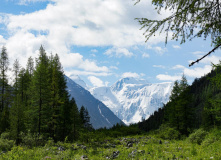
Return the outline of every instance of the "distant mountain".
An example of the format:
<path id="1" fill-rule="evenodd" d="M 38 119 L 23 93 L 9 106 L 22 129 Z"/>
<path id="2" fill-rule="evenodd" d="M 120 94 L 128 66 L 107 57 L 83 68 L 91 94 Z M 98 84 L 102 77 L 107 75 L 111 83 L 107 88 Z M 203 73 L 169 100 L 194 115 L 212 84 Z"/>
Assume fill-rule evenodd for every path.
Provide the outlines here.
<path id="1" fill-rule="evenodd" d="M 90 117 L 90 121 L 95 129 L 101 128 L 104 127 L 110 128 L 111 127 L 115 124 L 120 123 L 120 124 L 123 123 L 113 112 L 100 101 L 95 98 L 91 94 L 90 92 L 86 90 L 82 87 L 76 83 L 71 79 L 67 77 L 66 76 L 68 90 L 71 96 L 75 98 L 76 103 L 79 108 L 83 105 L 88 110 Z"/>
<path id="2" fill-rule="evenodd" d="M 77 75 L 71 75 L 69 78 L 82 87 L 87 90 L 89 90 L 90 87 Z"/>
<path id="3" fill-rule="evenodd" d="M 164 103 L 168 102 L 169 98 L 173 85 L 174 84 L 169 82 L 167 83 L 163 83 L 153 84 L 149 83 L 145 80 L 141 80 L 133 78 L 123 78 L 118 81 L 110 87 L 103 87 L 91 88 L 90 91 L 93 96 L 101 101 L 108 107 L 122 120 L 127 124 L 134 123 L 141 121 L 142 117 L 146 119 L 155 111 L 159 108 L 163 106 Z"/>

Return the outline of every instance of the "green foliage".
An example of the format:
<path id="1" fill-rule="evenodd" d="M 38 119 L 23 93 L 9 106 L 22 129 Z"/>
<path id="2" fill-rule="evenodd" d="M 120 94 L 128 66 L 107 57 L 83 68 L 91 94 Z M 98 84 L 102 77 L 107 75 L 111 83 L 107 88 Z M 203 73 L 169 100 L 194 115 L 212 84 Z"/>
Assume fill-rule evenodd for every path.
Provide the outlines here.
<path id="1" fill-rule="evenodd" d="M 191 134 L 190 135 L 188 139 L 191 143 L 195 143 L 200 145 L 203 141 L 208 133 L 202 129 L 199 129 L 197 130 Z"/>
<path id="2" fill-rule="evenodd" d="M 30 147 L 30 148 L 38 146 L 43 146 L 45 143 L 45 139 L 44 141 L 43 135 L 40 135 L 36 133 L 33 134 L 29 131 L 26 133 L 21 132 L 20 134 L 21 140 L 21 144 L 24 146 Z"/>
<path id="3" fill-rule="evenodd" d="M 178 131 L 173 128 L 172 128 L 167 124 L 162 124 L 158 130 L 156 131 L 157 135 L 158 136 L 160 136 L 158 137 L 166 140 L 179 139 L 180 135 L 179 131 Z"/>
<path id="4" fill-rule="evenodd" d="M 10 133 L 8 132 L 4 132 L 1 134 L 0 143 L 0 151 L 7 151 L 11 150 L 11 149 L 14 145 L 14 141 L 12 140 L 10 140 Z"/>
<path id="5" fill-rule="evenodd" d="M 221 145 L 221 141 L 217 139 L 213 144 L 208 146 L 204 145 L 193 144 L 186 140 L 182 141 L 178 140 L 164 140 L 156 138 L 155 135 L 147 135 L 139 134 L 141 135 L 119 137 L 117 138 L 110 137 L 106 135 L 103 139 L 99 139 L 95 138 L 99 133 L 100 137 L 104 132 L 90 132 L 90 140 L 88 143 L 79 141 L 76 143 L 72 143 L 60 142 L 54 143 L 52 139 L 43 146 L 28 148 L 24 146 L 15 146 L 10 150 L 5 153 L 0 154 L 0 159 L 30 159 L 34 160 L 45 159 L 82 159 L 81 157 L 84 155 L 88 157 L 88 159 L 112 159 L 121 160 L 126 159 L 130 160 L 135 159 L 154 159 L 152 160 L 167 159 L 220 159 L 221 155 L 220 151 Z M 220 135 L 220 130 L 218 129 L 216 130 L 211 130 L 206 137 L 210 134 L 216 137 Z M 128 146 L 129 143 L 133 143 L 133 145 L 129 147 Z"/>
<path id="6" fill-rule="evenodd" d="M 212 129 L 206 136 L 203 142 L 202 143 L 203 146 L 208 147 L 210 145 L 214 144 L 214 143 L 219 141 L 221 138 L 221 130 L 216 128 L 214 129 Z"/>
<path id="7" fill-rule="evenodd" d="M 171 14 L 165 18 L 161 20 L 151 20 L 150 17 L 146 18 L 137 18 L 137 19 L 141 26 L 145 29 L 144 33 L 147 41 L 150 37 L 154 36 L 158 32 L 162 32 L 166 33 L 165 42 L 167 43 L 168 38 L 171 31 L 172 33 L 172 39 L 179 40 L 177 39 L 181 38 L 181 43 L 185 43 L 186 39 L 191 39 L 195 37 L 199 37 L 203 36 L 205 39 L 209 36 L 213 43 L 220 42 L 220 34 L 221 30 L 220 25 L 220 19 L 218 18 L 220 15 L 220 1 L 212 0 L 197 0 L 193 1 L 171 0 L 152 0 L 152 4 L 156 7 L 156 9 L 159 15 L 162 9 L 169 10 Z"/>

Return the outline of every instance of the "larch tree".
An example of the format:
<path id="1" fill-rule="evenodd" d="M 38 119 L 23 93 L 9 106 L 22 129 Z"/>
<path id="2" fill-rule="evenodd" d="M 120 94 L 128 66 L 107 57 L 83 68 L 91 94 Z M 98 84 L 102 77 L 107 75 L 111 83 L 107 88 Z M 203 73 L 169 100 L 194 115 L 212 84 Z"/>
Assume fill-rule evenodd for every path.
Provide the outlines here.
<path id="1" fill-rule="evenodd" d="M 9 63 L 8 56 L 7 52 L 6 47 L 3 46 L 2 49 L 0 56 L 0 82 L 1 80 L 0 85 L 1 91 L 0 95 L 1 101 L 1 112 L 2 112 L 5 106 L 6 96 L 5 98 L 6 93 L 6 89 L 8 84 L 7 74 L 6 74 L 9 68 Z"/>
<path id="2" fill-rule="evenodd" d="M 8 81 L 7 72 L 9 69 L 9 63 L 7 51 L 5 46 L 3 46 L 2 49 L 0 56 L 0 112 L 1 116 L 0 119 L 0 132 L 4 132 L 8 127 L 9 129 L 9 107 L 11 100 L 11 95 L 10 91 L 11 87 L 8 85 Z"/>
<path id="3" fill-rule="evenodd" d="M 155 34 L 164 32 L 166 35 L 165 39 L 165 43 L 167 43 L 169 37 L 169 33 L 172 33 L 172 40 L 176 40 L 178 41 L 181 37 L 181 44 L 186 42 L 186 40 L 190 40 L 196 37 L 204 37 L 205 40 L 207 37 L 211 37 L 211 42 L 215 47 L 205 55 L 199 59 L 191 63 L 189 66 L 191 66 L 197 62 L 198 62 L 216 50 L 221 47 L 221 18 L 220 20 L 221 14 L 221 1 L 217 0 L 152 0 L 152 2 L 159 15 L 162 10 L 170 10 L 170 15 L 160 20 L 147 18 L 136 18 L 142 27 L 140 29 L 145 29 L 144 34 L 147 42 L 151 36 L 155 36 Z M 137 0 L 136 4 L 140 2 L 142 0 Z"/>
<path id="4" fill-rule="evenodd" d="M 49 64 L 49 60 L 43 47 L 41 46 L 39 50 L 39 56 L 36 60 L 36 66 L 33 74 L 31 90 L 32 95 L 31 100 L 31 109 L 33 116 L 32 124 L 34 132 L 37 132 L 40 136 L 40 134 L 45 133 L 48 128 L 47 123 L 48 122 L 50 118 L 50 114 L 49 109 L 50 111 L 49 104 L 50 96 L 49 69 L 48 71 Z"/>
<path id="5" fill-rule="evenodd" d="M 16 144 L 18 145 L 20 140 L 19 138 L 19 134 L 21 130 L 22 126 L 23 123 L 21 119 L 24 117 L 23 110 L 23 106 L 21 102 L 21 93 L 20 95 L 18 91 L 19 86 L 18 81 L 19 83 L 19 77 L 20 65 L 18 60 L 16 59 L 13 65 L 14 80 L 13 91 L 13 102 L 10 111 L 10 128 L 12 136 L 16 139 Z"/>

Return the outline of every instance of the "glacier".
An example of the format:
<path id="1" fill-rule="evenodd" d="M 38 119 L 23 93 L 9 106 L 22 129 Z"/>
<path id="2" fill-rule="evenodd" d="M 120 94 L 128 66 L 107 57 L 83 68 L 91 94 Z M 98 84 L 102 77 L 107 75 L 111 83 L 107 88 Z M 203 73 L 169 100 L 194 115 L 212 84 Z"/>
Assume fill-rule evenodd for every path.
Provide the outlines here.
<path id="1" fill-rule="evenodd" d="M 96 98 L 102 102 L 119 118 L 126 124 L 130 124 L 139 122 L 143 119 L 147 119 L 155 111 L 169 101 L 170 94 L 173 87 L 173 82 L 168 82 L 152 84 L 145 80 L 141 80 L 130 77 L 126 77 L 128 78 L 123 78 L 119 80 L 110 87 L 96 87 L 89 89 L 90 93 Z"/>

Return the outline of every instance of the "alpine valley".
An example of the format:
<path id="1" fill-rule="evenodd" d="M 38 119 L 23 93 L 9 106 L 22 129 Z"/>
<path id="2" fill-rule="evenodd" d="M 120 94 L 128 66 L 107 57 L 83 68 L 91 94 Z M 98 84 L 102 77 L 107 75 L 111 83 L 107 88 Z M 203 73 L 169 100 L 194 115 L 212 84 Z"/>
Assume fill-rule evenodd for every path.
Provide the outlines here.
<path id="1" fill-rule="evenodd" d="M 67 77 L 66 76 L 68 90 L 71 97 L 75 97 L 74 98 L 79 109 L 80 109 L 81 106 L 83 106 L 87 109 L 90 116 L 90 122 L 95 129 L 102 128 L 104 127 L 109 128 L 118 123 L 121 124 L 123 124 L 123 122 L 107 107 L 100 101 L 95 98 L 91 94 L 91 93 L 76 83 L 71 79 Z M 81 81 L 76 81 L 79 82 L 83 82 Z"/>
<path id="2" fill-rule="evenodd" d="M 168 102 L 171 91 L 173 87 L 173 83 L 169 82 L 160 83 L 152 84 L 145 80 L 136 79 L 131 77 L 126 77 L 128 78 L 123 78 L 117 81 L 116 83 L 109 87 L 95 87 L 89 89 L 90 93 L 96 98 L 105 104 L 112 112 L 126 124 L 136 123 L 142 120 L 142 118 L 146 119 L 152 114 L 166 103 Z M 78 85 L 84 84 L 81 79 L 79 77 L 74 79 L 75 83 L 82 82 Z M 85 86 L 87 85 L 83 85 L 87 90 L 89 88 Z"/>

